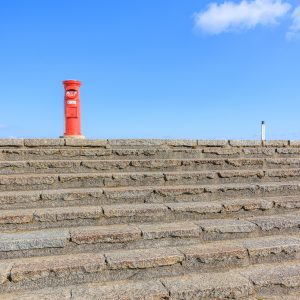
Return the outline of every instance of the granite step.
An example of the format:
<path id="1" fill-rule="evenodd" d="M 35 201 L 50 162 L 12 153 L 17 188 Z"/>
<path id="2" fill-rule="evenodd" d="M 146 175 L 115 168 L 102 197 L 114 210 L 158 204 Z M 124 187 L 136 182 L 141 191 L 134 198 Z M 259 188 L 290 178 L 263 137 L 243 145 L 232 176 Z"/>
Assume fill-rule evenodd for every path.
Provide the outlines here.
<path id="1" fill-rule="evenodd" d="M 221 146 L 207 145 L 189 146 L 164 146 L 160 147 L 150 146 L 145 146 L 141 147 L 124 145 L 106 146 L 47 146 L 41 147 L 37 146 L 27 147 L 0 147 L 0 160 L 4 161 L 25 160 L 52 160 L 79 159 L 83 160 L 88 159 L 106 160 L 137 159 L 173 159 L 196 158 L 200 159 L 207 158 L 275 158 L 279 157 L 286 158 L 300 158 L 300 145 L 294 146 L 288 146 L 286 141 L 275 143 L 270 142 L 268 145 L 263 147 L 254 145 L 250 146 L 231 146 L 227 145 Z M 96 145 L 99 142 L 95 141 Z"/>
<path id="2" fill-rule="evenodd" d="M 196 221 L 189 220 L 185 221 L 152 223 L 146 223 L 142 224 L 136 223 L 109 225 L 72 227 L 68 228 L 32 230 L 30 231 L 9 231 L 0 233 L 0 259 L 40 256 L 103 251 L 122 249 L 132 250 L 159 247 L 169 247 L 216 241 L 281 235 L 286 234 L 290 236 L 300 233 L 300 216 L 294 212 L 289 214 L 270 215 L 233 219 L 212 219 Z"/>
<path id="3" fill-rule="evenodd" d="M 1 292 L 26 288 L 39 288 L 74 284 L 97 281 L 109 282 L 115 280 L 141 280 L 166 276 L 186 275 L 195 272 L 207 273 L 222 270 L 227 270 L 235 268 L 274 262 L 284 262 L 299 259 L 300 249 L 300 236 L 296 235 L 292 237 L 281 236 L 245 239 L 230 241 L 204 243 L 183 246 L 127 250 L 117 250 L 105 252 L 74 254 L 1 260 L 0 287 Z M 258 282 L 264 282 L 264 278 L 260 275 Z M 250 270 L 246 275 L 250 277 L 254 275 Z"/>
<path id="4" fill-rule="evenodd" d="M 69 174 L 65 173 L 55 174 L 32 174 L 0 175 L 0 191 L 27 190 L 37 190 L 69 188 L 94 187 L 126 187 L 130 186 L 134 187 L 141 186 L 158 186 L 183 185 L 208 184 L 245 183 L 279 182 L 294 181 L 300 179 L 300 169 L 281 169 L 257 170 L 232 170 L 206 171 L 158 172 L 137 172 L 127 173 L 123 172 L 115 173 L 83 173 Z"/>
<path id="5" fill-rule="evenodd" d="M 279 197 L 286 196 L 295 196 L 299 194 L 300 190 L 300 185 L 299 181 L 290 181 L 286 182 L 250 183 L 238 184 L 233 183 L 216 185 L 188 185 L 154 186 L 132 187 L 122 187 L 82 188 L 59 189 L 47 190 L 34 190 L 4 191 L 0 192 L 0 210 L 18 208 L 34 208 L 71 206 L 86 205 L 93 205 L 141 203 L 191 202 L 197 202 L 243 198 L 241 199 L 277 196 Z"/>
<path id="6" fill-rule="evenodd" d="M 235 199 L 230 200 L 202 202 L 162 203 L 123 204 L 107 205 L 71 206 L 44 208 L 17 209 L 0 211 L 0 229 L 2 230 L 54 228 L 64 226 L 91 226 L 116 224 L 158 222 L 167 222 L 193 220 L 216 219 L 257 216 L 294 212 L 298 213 L 300 209 L 299 197 L 288 197 L 280 198 L 272 197 L 268 198 L 264 198 Z"/>
<path id="7" fill-rule="evenodd" d="M 246 158 L 228 159 L 156 159 L 114 160 L 46 160 L 24 161 L 0 161 L 0 174 L 17 174 L 30 173 L 34 174 L 47 173 L 73 173 L 126 172 L 170 171 L 193 171 L 216 170 L 260 169 L 295 168 L 300 168 L 300 158 L 269 158 L 265 159 L 259 158 Z"/>
<path id="8" fill-rule="evenodd" d="M 298 300 L 300 295 L 300 282 L 299 278 L 300 272 L 300 261 L 296 261 L 279 264 L 275 263 L 269 264 L 262 264 L 258 266 L 252 266 L 228 271 L 204 273 L 193 273 L 181 276 L 165 277 L 149 280 L 129 280 L 100 283 L 89 283 L 74 285 L 70 285 L 65 287 L 47 288 L 33 291 L 31 290 L 1 294 L 0 297 L 7 300 L 33 300 L 47 299 L 52 300 L 91 299 L 122 300 L 135 299 L 154 300 L 205 299 L 216 299 L 287 300 Z M 260 275 L 263 279 L 259 280 Z"/>

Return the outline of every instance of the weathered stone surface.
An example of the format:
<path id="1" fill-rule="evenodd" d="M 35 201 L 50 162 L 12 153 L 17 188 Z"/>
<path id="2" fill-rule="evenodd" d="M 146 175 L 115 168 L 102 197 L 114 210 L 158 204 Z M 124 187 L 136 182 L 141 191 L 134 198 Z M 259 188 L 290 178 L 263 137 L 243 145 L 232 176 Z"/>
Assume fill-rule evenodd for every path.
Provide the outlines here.
<path id="1" fill-rule="evenodd" d="M 196 274 L 187 276 L 168 278 L 163 278 L 162 281 L 164 285 L 170 292 L 170 299 L 219 299 L 237 299 L 246 298 L 255 292 L 250 281 L 238 274 L 233 272 L 225 272 L 223 273 L 216 273 Z"/>
<path id="2" fill-rule="evenodd" d="M 77 300 L 87 299 L 110 300 L 141 300 L 139 299 L 148 300 L 154 300 L 169 299 L 169 293 L 158 280 L 150 280 L 147 281 L 127 281 L 108 284 L 92 284 L 77 286 L 72 289 L 72 299 Z"/>
<path id="3" fill-rule="evenodd" d="M 26 191 L 28 192 L 20 191 L 6 191 L 4 192 L 0 192 L 0 205 L 6 204 L 23 203 L 30 203 L 38 201 L 41 199 L 40 192 L 41 191 Z"/>
<path id="4" fill-rule="evenodd" d="M 234 156 L 241 153 L 240 152 L 241 150 L 237 148 L 226 148 L 211 147 L 207 147 L 203 148 L 203 154 L 209 154 L 221 156 L 221 155 L 230 156 Z"/>
<path id="5" fill-rule="evenodd" d="M 281 263 L 274 265 L 260 265 L 254 266 L 244 269 L 239 270 L 240 274 L 250 279 L 256 286 L 260 287 L 277 286 L 281 286 L 289 288 L 300 287 L 300 267 L 299 260 L 295 262 L 287 263 Z"/>
<path id="6" fill-rule="evenodd" d="M 287 253 L 300 252 L 300 239 L 292 237 L 284 237 L 281 236 L 277 237 L 272 237 L 254 238 L 245 240 L 238 243 L 247 248 L 250 257 L 260 257 L 267 256 L 271 254 L 274 255 L 278 254 L 282 252 Z"/>
<path id="7" fill-rule="evenodd" d="M 162 159 L 154 159 L 152 160 L 135 160 L 129 161 L 130 166 L 134 168 L 149 170 L 156 170 L 173 169 L 171 168 L 175 169 L 179 168 L 182 164 L 182 160 L 176 159 L 166 159 L 168 160 Z"/>
<path id="8" fill-rule="evenodd" d="M 66 277 L 74 275 L 81 275 L 85 273 L 95 273 L 100 272 L 106 268 L 104 257 L 102 254 L 94 253 L 92 255 L 88 253 L 78 254 L 43 257 L 32 258 L 28 258 L 21 260 L 15 260 L 14 265 L 11 271 L 11 278 L 13 282 L 29 281 L 33 281 L 51 276 L 58 277 Z"/>
<path id="9" fill-rule="evenodd" d="M 261 199 L 257 198 L 259 199 L 243 199 L 229 200 L 225 201 L 222 203 L 225 211 L 228 212 L 237 212 L 241 210 L 249 211 L 258 210 L 268 210 L 272 208 L 273 206 L 273 202 L 269 200 L 265 199 Z"/>
<path id="10" fill-rule="evenodd" d="M 27 147 L 47 147 L 60 146 L 64 146 L 65 144 L 65 143 L 64 139 L 24 139 L 24 145 Z"/>
<path id="11" fill-rule="evenodd" d="M 145 249 L 125 251 L 121 251 L 113 253 L 109 253 L 105 255 L 107 260 L 108 266 L 111 269 L 139 269 L 152 268 L 162 266 L 170 266 L 183 261 L 184 257 L 177 249 L 173 248 L 155 248 L 151 249 Z"/>
<path id="12" fill-rule="evenodd" d="M 129 160 L 119 160 L 101 161 L 90 160 L 86 161 L 82 160 L 80 164 L 83 169 L 94 171 L 113 171 L 115 170 L 120 171 L 125 169 L 129 170 L 133 166 L 131 161 Z"/>
<path id="13" fill-rule="evenodd" d="M 291 179 L 298 178 L 300 175 L 300 169 L 279 169 L 275 170 L 276 169 L 272 170 L 268 170 L 264 172 L 266 172 L 266 176 L 272 177 L 283 178 L 293 178 Z"/>
<path id="14" fill-rule="evenodd" d="M 256 155 L 263 156 L 271 156 L 275 154 L 275 150 L 277 150 L 277 149 L 269 147 L 267 148 L 253 148 L 250 147 L 246 148 L 242 148 L 241 152 L 242 151 L 246 156 L 252 156 Z"/>
<path id="15" fill-rule="evenodd" d="M 259 216 L 250 218 L 247 220 L 255 224 L 263 231 L 269 231 L 275 229 L 281 230 L 287 228 L 298 227 L 298 224 L 300 224 L 300 221 L 297 221 L 289 216 L 290 215 L 279 215 L 275 216 Z"/>
<path id="16" fill-rule="evenodd" d="M 168 213 L 168 209 L 165 205 L 161 204 L 126 204 L 122 205 L 110 205 L 112 206 L 105 205 L 103 206 L 104 214 L 107 217 L 121 217 L 148 216 L 163 216 Z"/>
<path id="17" fill-rule="evenodd" d="M 11 174 L 19 172 L 23 173 L 25 169 L 26 170 L 27 163 L 26 162 L 18 161 L 7 162 L 3 161 L 5 162 L 0 162 L 0 174 Z"/>
<path id="18" fill-rule="evenodd" d="M 257 147 L 262 146 L 262 141 L 260 140 L 230 140 L 229 143 L 231 146 L 238 147 Z"/>
<path id="19" fill-rule="evenodd" d="M 170 196 L 189 195 L 198 195 L 204 193 L 205 189 L 204 187 L 189 185 L 191 186 L 185 185 L 187 186 L 180 186 L 176 185 L 178 186 L 172 186 L 158 187 L 155 189 L 156 193 L 157 193 L 163 196 Z"/>
<path id="20" fill-rule="evenodd" d="M 40 290 L 30 291 L 12 292 L 8 294 L 0 294 L 0 298 L 7 300 L 60 300 L 71 300 L 71 288 L 63 288 L 55 287 L 55 289 L 53 288 L 48 288 Z"/>
<path id="21" fill-rule="evenodd" d="M 68 241 L 70 235 L 68 230 L 64 229 L 58 229 L 56 230 L 46 230 L 26 232 L 2 233 L 0 233 L 0 251 L 14 251 L 30 249 L 45 248 L 61 248 L 65 246 Z"/>
<path id="22" fill-rule="evenodd" d="M 247 221 L 241 220 L 229 220 L 225 219 L 223 220 L 214 219 L 212 220 L 205 220 L 194 222 L 204 231 L 210 233 L 216 232 L 217 233 L 249 233 L 255 231 L 256 227 L 253 223 Z"/>
<path id="23" fill-rule="evenodd" d="M 254 171 L 248 170 L 241 170 L 243 171 L 237 170 L 227 170 L 225 171 L 219 171 L 218 174 L 221 178 L 239 178 L 237 177 L 244 178 L 248 178 L 246 177 L 252 178 L 250 177 L 260 178 L 264 177 L 264 171 L 258 170 L 252 170 Z"/>
<path id="24" fill-rule="evenodd" d="M 126 146 L 130 147 L 135 146 L 141 147 L 140 146 L 146 147 L 147 146 L 160 146 L 165 144 L 165 140 L 157 139 L 109 139 L 108 142 L 110 145 L 115 147 L 120 146 Z"/>
<path id="25" fill-rule="evenodd" d="M 33 221 L 34 210 L 30 209 L 19 210 L 17 209 L 15 210 L 5 210 L 1 211 L 0 209 L 0 224 L 14 224 L 29 223 Z"/>
<path id="26" fill-rule="evenodd" d="M 63 160 L 59 160 L 55 161 L 32 161 L 28 162 L 28 166 L 32 169 L 35 170 L 36 173 L 44 171 L 49 172 L 67 172 L 65 171 L 73 172 L 77 170 L 78 171 L 80 167 L 81 162 L 79 161 L 71 160 L 67 161 Z"/>
<path id="27" fill-rule="evenodd" d="M 141 239 L 141 230 L 134 226 L 126 225 L 112 225 L 108 226 L 101 226 L 85 227 L 75 228 L 70 230 L 71 234 L 71 241 L 77 244 L 82 244 L 105 243 L 123 243 L 136 240 Z"/>
<path id="28" fill-rule="evenodd" d="M 111 178 L 111 174 L 83 173 L 78 173 L 76 174 L 63 174 L 59 175 L 59 180 L 63 187 L 73 187 L 77 188 L 80 187 L 85 187 L 89 186 L 94 187 L 100 187 L 104 186 L 104 180 L 107 178 Z"/>
<path id="29" fill-rule="evenodd" d="M 275 147 L 281 147 L 288 146 L 289 141 L 287 140 L 266 140 L 268 141 L 264 141 L 264 145 L 266 146 Z"/>
<path id="30" fill-rule="evenodd" d="M 299 147 L 300 145 L 300 140 L 290 140 L 289 143 L 290 147 L 291 146 Z"/>
<path id="31" fill-rule="evenodd" d="M 289 209 L 300 208 L 300 197 L 298 196 L 290 196 L 288 197 L 283 197 L 273 198 L 273 202 L 274 202 L 276 208 L 282 208 Z"/>
<path id="32" fill-rule="evenodd" d="M 197 172 L 193 171 L 188 171 L 186 172 L 175 172 L 169 173 L 171 172 L 166 172 L 164 177 L 166 181 L 166 184 L 185 184 L 185 183 L 189 184 L 193 183 L 194 184 L 199 182 L 199 183 L 203 182 L 203 183 L 212 181 L 213 179 L 217 178 L 217 174 L 214 172 L 201 171 Z"/>
<path id="33" fill-rule="evenodd" d="M 0 178 L 0 190 L 15 190 L 26 189 L 38 186 L 43 188 L 47 187 L 47 188 L 52 186 L 56 183 L 58 182 L 58 176 L 56 175 L 32 175 L 25 174 L 21 175 L 2 175 Z"/>
<path id="34" fill-rule="evenodd" d="M 213 263 L 221 261 L 229 261 L 233 259 L 243 259 L 248 256 L 247 251 L 244 247 L 237 244 L 233 242 L 211 242 L 213 243 L 192 245 L 178 248 L 186 257 L 187 260 L 194 259 L 203 263 Z"/>
<path id="35" fill-rule="evenodd" d="M 165 142 L 167 146 L 176 147 L 196 147 L 197 145 L 197 140 L 166 140 Z"/>
<path id="36" fill-rule="evenodd" d="M 103 216 L 103 212 L 101 207 L 97 206 L 81 206 L 79 207 L 64 207 L 52 208 L 36 209 L 34 213 L 34 220 L 41 222 L 53 222 L 66 220 L 85 219 L 98 219 Z"/>
<path id="37" fill-rule="evenodd" d="M 107 140 L 103 140 L 97 139 L 98 140 L 82 139 L 65 139 L 65 144 L 66 146 L 81 147 L 104 147 L 108 146 L 108 142 Z"/>
<path id="38" fill-rule="evenodd" d="M 140 230 L 141 229 L 143 236 L 143 238 L 148 239 L 155 239 L 173 237 L 195 237 L 199 236 L 200 231 L 199 227 L 194 224 L 190 222 L 177 222 L 175 223 L 171 223 L 151 224 L 139 225 Z"/>
<path id="39" fill-rule="evenodd" d="M 108 188 L 104 187 L 103 190 L 104 195 L 109 199 L 123 199 L 126 203 L 126 200 L 131 199 L 146 199 L 150 197 L 153 192 L 153 187 L 149 187 L 145 186 L 146 187 L 128 187 Z"/>
<path id="40" fill-rule="evenodd" d="M 10 274 L 11 269 L 13 265 L 13 262 L 12 262 L 6 261 L 8 262 L 0 262 L 0 284 L 3 284 L 7 282 Z"/>
<path id="41" fill-rule="evenodd" d="M 2 139 L 1 137 L 0 142 L 0 147 L 20 147 L 24 146 L 24 140 L 22 139 Z"/>
<path id="42" fill-rule="evenodd" d="M 222 211 L 222 206 L 220 203 L 208 202 L 188 202 L 184 203 L 170 203 L 166 204 L 171 210 L 177 213 L 185 212 L 190 213 L 206 214 L 209 213 L 218 213 Z"/>
<path id="43" fill-rule="evenodd" d="M 228 145 L 228 140 L 197 140 L 197 144 L 198 146 L 213 147 L 223 147 Z"/>

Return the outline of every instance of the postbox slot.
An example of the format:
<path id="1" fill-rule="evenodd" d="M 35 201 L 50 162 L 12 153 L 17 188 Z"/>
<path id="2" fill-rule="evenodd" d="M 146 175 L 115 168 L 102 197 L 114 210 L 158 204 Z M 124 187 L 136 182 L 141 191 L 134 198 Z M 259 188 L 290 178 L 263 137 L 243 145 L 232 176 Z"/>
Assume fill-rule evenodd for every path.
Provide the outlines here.
<path id="1" fill-rule="evenodd" d="M 66 96 L 70 98 L 74 98 L 77 94 L 77 90 L 71 89 L 70 89 L 66 91 Z"/>
<path id="2" fill-rule="evenodd" d="M 66 110 L 66 117 L 69 118 L 77 118 L 77 108 L 75 107 L 67 107 Z"/>

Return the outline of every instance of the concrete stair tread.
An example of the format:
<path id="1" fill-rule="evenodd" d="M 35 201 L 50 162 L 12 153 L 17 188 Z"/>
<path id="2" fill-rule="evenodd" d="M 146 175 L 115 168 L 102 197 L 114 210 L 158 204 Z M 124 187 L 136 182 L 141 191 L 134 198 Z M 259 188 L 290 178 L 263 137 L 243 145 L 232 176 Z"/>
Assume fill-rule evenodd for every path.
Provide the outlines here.
<path id="1" fill-rule="evenodd" d="M 8 231 L 0 234 L 0 257 L 4 258 L 26 256 L 48 255 L 48 249 L 52 254 L 59 253 L 74 253 L 88 251 L 96 251 L 106 249 L 140 249 L 157 246 L 166 245 L 180 245 L 223 240 L 233 240 L 243 238 L 247 238 L 260 237 L 272 235 L 274 236 L 286 233 L 291 236 L 300 232 L 300 218 L 296 212 L 287 214 L 259 216 L 241 219 L 211 219 L 196 221 L 189 220 L 185 221 L 152 223 L 137 223 L 91 226 L 71 227 L 21 231 Z"/>
<path id="2" fill-rule="evenodd" d="M 78 279 L 87 278 L 82 281 L 91 282 L 95 280 L 108 281 L 123 279 L 130 279 L 135 272 L 142 269 L 136 279 L 145 279 L 152 275 L 154 279 L 163 274 L 167 276 L 173 276 L 202 271 L 209 273 L 223 266 L 225 272 L 229 267 L 235 269 L 242 266 L 247 268 L 239 271 L 247 276 L 257 285 L 265 285 L 276 282 L 280 273 L 274 271 L 272 276 L 259 264 L 277 261 L 285 262 L 295 258 L 300 251 L 300 235 L 290 237 L 283 236 L 243 239 L 232 241 L 213 242 L 209 243 L 184 246 L 129 250 L 117 250 L 106 252 L 51 256 L 0 260 L 0 291 L 33 287 L 38 288 L 46 284 L 47 286 L 78 283 Z M 294 262 L 292 266 L 288 263 L 288 269 L 292 275 L 300 273 L 300 266 Z M 275 267 L 281 271 L 281 263 Z M 159 269 L 163 273 L 153 273 Z M 187 284 L 192 283 L 188 280 Z"/>
<path id="3" fill-rule="evenodd" d="M 183 185 L 210 184 L 241 183 L 255 183 L 285 181 L 295 180 L 300 177 L 300 168 L 291 168 L 289 169 L 270 169 L 265 171 L 259 170 L 229 170 L 207 171 L 188 171 L 148 172 L 127 172 L 99 173 L 79 173 L 73 174 L 69 173 L 49 174 L 45 173 L 41 174 L 10 174 L 1 175 L 0 180 L 0 191 L 25 190 L 41 190 L 65 188 L 92 187 L 90 188 L 101 187 L 155 186 Z"/>
<path id="4" fill-rule="evenodd" d="M 222 272 L 198 273 L 192 273 L 181 276 L 165 277 L 149 280 L 130 280 L 100 283 L 88 283 L 63 287 L 49 288 L 33 291 L 12 292 L 5 294 L 0 294 L 0 297 L 7 300 L 36 300 L 43 299 L 48 300 L 94 299 L 120 300 L 135 299 L 155 300 L 162 299 L 242 299 L 256 299 L 277 300 L 281 299 L 294 300 L 299 299 L 300 293 L 292 291 L 300 287 L 299 275 L 300 273 L 300 262 L 296 261 L 291 263 L 269 264 L 263 264 L 259 266 L 253 266 Z M 255 279 L 260 273 L 261 270 L 268 270 L 263 274 L 264 280 L 259 282 Z"/>
<path id="5" fill-rule="evenodd" d="M 40 227 L 54 225 L 57 227 L 62 225 L 68 227 L 68 223 L 64 224 L 62 222 L 70 222 L 73 227 L 78 221 L 78 225 L 98 225 L 134 222 L 144 223 L 146 222 L 165 221 L 194 220 L 221 218 L 236 217 L 239 212 L 242 216 L 247 217 L 282 212 L 288 212 L 292 209 L 296 209 L 300 208 L 300 196 L 289 197 L 264 197 L 260 198 L 228 199 L 212 201 L 190 202 L 143 203 L 132 204 L 90 205 L 49 207 L 41 208 L 23 208 L 7 210 L 0 210 L 0 228 L 5 229 L 8 225 L 7 229 L 20 228 L 21 225 L 27 226 Z M 86 222 L 81 224 L 79 222 Z"/>

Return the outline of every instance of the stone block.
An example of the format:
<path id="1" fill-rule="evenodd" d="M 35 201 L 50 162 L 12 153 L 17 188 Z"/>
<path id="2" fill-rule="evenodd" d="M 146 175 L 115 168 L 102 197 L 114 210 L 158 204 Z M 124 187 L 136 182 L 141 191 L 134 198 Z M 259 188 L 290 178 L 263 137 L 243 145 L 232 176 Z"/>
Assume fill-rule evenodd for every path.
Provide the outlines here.
<path id="1" fill-rule="evenodd" d="M 228 140 L 197 140 L 197 145 L 203 147 L 201 146 L 208 147 L 224 147 L 228 145 Z"/>
<path id="2" fill-rule="evenodd" d="M 71 241 L 77 244 L 84 244 L 105 243 L 124 243 L 128 242 L 135 241 L 142 238 L 141 234 L 141 230 L 133 226 L 127 225 L 112 225 L 108 226 L 101 226 L 85 227 L 75 228 L 70 230 L 71 234 Z"/>
<path id="3" fill-rule="evenodd" d="M 102 139 L 104 140 L 98 139 L 93 139 L 95 140 L 87 139 L 76 139 L 69 138 L 65 139 L 65 144 L 66 146 L 75 147 L 106 147 L 110 144 L 108 144 L 108 140 Z"/>
<path id="4" fill-rule="evenodd" d="M 169 294 L 160 281 L 156 280 L 138 281 L 134 280 L 134 281 L 101 284 L 99 283 L 77 286 L 72 289 L 72 299 L 77 300 L 88 299 L 123 300 L 142 300 L 156 300 L 167 299 L 169 298 Z"/>
<path id="5" fill-rule="evenodd" d="M 249 280 L 238 274 L 233 272 L 226 272 L 222 273 L 213 273 L 197 274 L 186 276 L 166 278 L 162 278 L 162 282 L 170 293 L 170 299 L 224 299 L 249 299 L 254 292 L 253 286 Z"/>
<path id="6" fill-rule="evenodd" d="M 0 148 L 3 147 L 23 147 L 24 145 L 24 139 L 6 139 L 0 138 Z"/>
<path id="7" fill-rule="evenodd" d="M 236 259 L 246 259 L 248 256 L 247 250 L 243 247 L 233 242 L 212 242 L 207 244 L 201 244 L 186 246 L 178 248 L 185 256 L 187 260 L 194 259 L 202 263 L 211 263 L 213 264 L 221 261 L 224 262 L 229 262 Z"/>
<path id="8" fill-rule="evenodd" d="M 204 232 L 211 233 L 248 233 L 252 232 L 256 230 L 256 225 L 250 222 L 242 220 L 233 220 L 223 219 L 225 220 L 219 219 L 214 219 L 212 220 L 204 220 L 195 222 Z"/>
<path id="9" fill-rule="evenodd" d="M 193 213 L 202 214 L 215 213 L 219 213 L 221 212 L 223 207 L 220 203 L 208 202 L 187 202 L 185 203 L 170 203 L 166 204 L 173 212 L 180 213 Z"/>
<path id="10" fill-rule="evenodd" d="M 31 249 L 56 248 L 61 248 L 65 247 L 68 242 L 70 234 L 69 234 L 68 230 L 64 229 L 56 229 L 54 230 L 46 230 L 26 232 L 2 233 L 0 233 L 0 241 L 1 239 L 0 247 L 0 251 L 6 252 L 9 251 L 19 251 Z"/>
<path id="11" fill-rule="evenodd" d="M 104 215 L 109 218 L 114 217 L 144 217 L 159 216 L 163 216 L 167 214 L 168 213 L 168 209 L 165 205 L 161 204 L 126 204 L 122 205 L 104 205 L 103 207 Z"/>
<path id="12" fill-rule="evenodd" d="M 28 281 L 34 281 L 45 278 L 51 277 L 55 277 L 64 278 L 75 275 L 80 276 L 84 274 L 93 273 L 97 273 L 103 271 L 106 267 L 106 266 L 103 254 L 93 253 L 92 255 L 89 253 L 82 254 L 78 254 L 44 257 L 40 257 L 28 258 L 20 260 L 16 260 L 12 268 L 11 273 L 11 279 L 13 283 Z"/>
<path id="13" fill-rule="evenodd" d="M 140 230 L 141 229 L 143 236 L 144 239 L 154 239 L 167 238 L 190 237 L 195 237 L 199 236 L 200 231 L 199 227 L 194 224 L 190 222 L 178 222 L 174 223 L 170 223 L 152 224 L 145 224 L 139 225 Z"/>
<path id="14" fill-rule="evenodd" d="M 51 147 L 64 146 L 65 144 L 65 143 L 64 139 L 24 139 L 24 145 L 27 147 Z"/>
<path id="15" fill-rule="evenodd" d="M 230 140 L 229 143 L 231 146 L 238 147 L 258 147 L 262 146 L 262 141 L 260 140 Z"/>
<path id="16" fill-rule="evenodd" d="M 184 258 L 183 254 L 174 248 L 154 248 L 152 249 L 145 249 L 125 251 L 121 251 L 110 253 L 105 254 L 107 260 L 108 268 L 113 269 L 139 269 L 152 268 L 164 266 L 170 266 L 182 262 Z"/>

